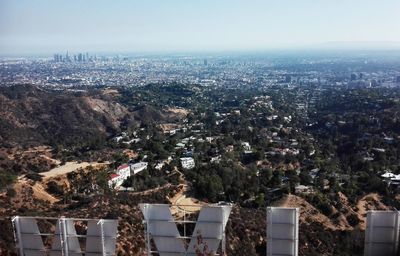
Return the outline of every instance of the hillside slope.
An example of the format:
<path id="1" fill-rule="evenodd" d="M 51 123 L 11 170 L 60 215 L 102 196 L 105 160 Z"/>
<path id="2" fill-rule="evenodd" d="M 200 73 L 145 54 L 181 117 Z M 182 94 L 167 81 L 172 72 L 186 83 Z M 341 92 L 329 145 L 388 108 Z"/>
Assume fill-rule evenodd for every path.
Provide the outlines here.
<path id="1" fill-rule="evenodd" d="M 111 133 L 118 131 L 121 122 L 132 121 L 133 117 L 126 108 L 114 101 L 104 101 L 97 95 L 88 95 L 81 93 L 45 91 L 36 87 L 28 85 L 20 85 L 22 86 L 2 87 L 0 91 L 0 140 L 2 144 L 21 145 L 68 144 L 78 140 L 91 140 L 106 136 Z"/>

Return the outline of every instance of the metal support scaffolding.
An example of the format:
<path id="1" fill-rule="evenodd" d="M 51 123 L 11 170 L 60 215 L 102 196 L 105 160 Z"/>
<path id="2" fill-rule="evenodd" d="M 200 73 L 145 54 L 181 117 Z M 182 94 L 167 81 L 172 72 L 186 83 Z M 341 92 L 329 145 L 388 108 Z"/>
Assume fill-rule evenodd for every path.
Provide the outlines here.
<path id="1" fill-rule="evenodd" d="M 12 218 L 12 223 L 14 231 L 14 236 L 15 244 L 19 246 L 18 247 L 19 255 L 24 255 L 23 252 L 23 243 L 21 235 L 21 231 L 20 227 L 19 218 L 20 217 L 16 216 Z"/>
<path id="2" fill-rule="evenodd" d="M 225 252 L 226 248 L 226 238 L 225 229 L 225 225 L 221 225 L 221 232 L 222 236 L 221 245 L 221 250 L 223 251 L 220 253 L 224 256 L 227 254 Z M 222 223 L 226 223 L 227 220 L 225 220 L 225 215 L 221 216 L 223 217 Z"/>
<path id="3" fill-rule="evenodd" d="M 100 224 L 101 232 L 101 239 L 102 251 L 102 255 L 105 256 L 106 256 L 107 252 L 106 251 L 105 242 L 105 238 L 104 229 L 103 220 L 101 220 L 97 222 L 97 226 L 98 225 Z"/>
<path id="4" fill-rule="evenodd" d="M 62 218 L 58 221 L 60 221 L 60 230 L 62 230 L 62 232 L 60 232 L 60 234 L 62 237 L 61 243 L 62 247 L 61 246 L 63 254 L 63 255 L 68 256 L 69 256 L 69 252 L 68 235 L 66 221 L 66 219 L 64 218 Z"/>

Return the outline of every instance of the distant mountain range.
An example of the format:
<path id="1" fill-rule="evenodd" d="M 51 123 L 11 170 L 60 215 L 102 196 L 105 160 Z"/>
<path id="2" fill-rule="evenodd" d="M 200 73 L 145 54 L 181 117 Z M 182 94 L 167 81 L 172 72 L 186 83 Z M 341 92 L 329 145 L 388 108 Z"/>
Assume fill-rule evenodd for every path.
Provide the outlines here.
<path id="1" fill-rule="evenodd" d="M 327 49 L 350 50 L 400 50 L 400 42 L 396 41 L 329 41 L 331 42 L 327 42 L 317 45 L 315 45 L 314 48 L 321 49 Z"/>

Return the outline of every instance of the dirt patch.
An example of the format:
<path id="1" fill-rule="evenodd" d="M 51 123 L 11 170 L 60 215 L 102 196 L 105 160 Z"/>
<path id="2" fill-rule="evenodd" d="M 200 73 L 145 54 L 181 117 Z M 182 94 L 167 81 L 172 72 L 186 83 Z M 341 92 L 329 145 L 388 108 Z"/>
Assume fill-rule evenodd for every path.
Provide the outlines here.
<path id="1" fill-rule="evenodd" d="M 168 123 L 164 123 L 166 124 L 160 124 L 159 127 L 164 133 L 169 132 L 176 129 L 180 129 L 182 126 L 178 124 Z"/>
<path id="2" fill-rule="evenodd" d="M 172 197 L 167 197 L 167 198 L 172 205 L 174 205 L 171 209 L 172 214 L 178 217 L 183 217 L 185 213 L 193 213 L 199 211 L 201 208 L 205 203 L 194 198 L 190 196 L 189 195 L 188 190 L 189 192 L 189 187 L 186 182 L 186 181 L 182 172 L 180 172 L 176 167 L 174 171 L 179 174 L 179 179 L 181 184 L 179 186 L 179 191 Z"/>
<path id="3" fill-rule="evenodd" d="M 173 206 L 171 207 L 171 211 L 174 216 L 182 217 L 186 213 L 193 213 L 201 210 L 201 208 L 205 203 L 198 200 L 192 197 L 188 196 L 188 186 L 186 185 L 181 185 L 180 187 L 180 191 L 171 198 L 167 198 Z"/>
<path id="4" fill-rule="evenodd" d="M 169 108 L 165 111 L 170 112 L 171 112 L 175 114 L 183 116 L 187 116 L 189 112 L 187 109 L 181 108 Z"/>
<path id="5" fill-rule="evenodd" d="M 118 90 L 112 89 L 105 89 L 102 91 L 103 95 L 105 95 L 120 96 L 120 92 L 119 94 Z"/>
<path id="6" fill-rule="evenodd" d="M 280 203 L 279 207 L 296 207 L 300 209 L 300 214 L 299 221 L 305 223 L 309 223 L 314 222 L 321 223 L 326 229 L 337 230 L 345 230 L 349 228 L 348 226 L 343 223 L 333 223 L 332 220 L 323 214 L 317 209 L 305 200 L 303 198 L 293 195 L 288 195 L 285 200 Z"/>
<path id="7" fill-rule="evenodd" d="M 110 122 L 114 127 L 119 127 L 119 126 L 121 122 L 120 121 L 125 115 L 129 114 L 129 111 L 123 106 L 118 103 L 113 103 L 98 99 L 88 97 L 84 97 L 84 99 L 87 105 L 93 110 L 105 116 Z"/>
<path id="8" fill-rule="evenodd" d="M 138 157 L 138 153 L 135 151 L 128 149 L 124 149 L 123 152 L 123 154 L 127 155 L 129 158 L 130 159 L 136 159 Z"/>
<path id="9" fill-rule="evenodd" d="M 39 200 L 46 201 L 52 204 L 58 201 L 58 199 L 46 191 L 43 184 L 38 182 L 32 185 L 32 181 L 25 179 L 19 179 L 18 182 L 14 185 L 14 189 L 16 192 L 16 196 L 12 200 L 16 208 L 20 207 L 29 208 L 27 204 L 35 200 Z"/>
<path id="10" fill-rule="evenodd" d="M 39 174 L 43 175 L 45 179 L 46 178 L 54 177 L 72 172 L 77 170 L 78 169 L 85 168 L 89 166 L 93 166 L 94 167 L 103 165 L 107 165 L 107 163 L 87 162 L 80 162 L 82 163 L 74 162 L 67 162 L 66 164 L 55 168 L 47 172 L 43 172 Z"/>

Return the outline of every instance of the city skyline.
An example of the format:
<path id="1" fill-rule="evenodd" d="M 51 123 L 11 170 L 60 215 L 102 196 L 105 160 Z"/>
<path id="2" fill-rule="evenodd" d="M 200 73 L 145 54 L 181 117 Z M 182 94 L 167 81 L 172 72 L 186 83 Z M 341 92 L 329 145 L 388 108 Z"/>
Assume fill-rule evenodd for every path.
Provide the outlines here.
<path id="1" fill-rule="evenodd" d="M 0 55 L 11 55 L 50 54 L 68 50 L 72 52 L 86 51 L 95 52 L 175 52 L 222 51 L 249 51 L 280 49 L 297 49 L 368 48 L 400 49 L 400 34 L 395 32 L 400 25 L 396 16 L 400 7 L 400 2 L 395 0 L 380 2 L 372 0 L 338 1 L 313 1 L 309 0 L 297 1 L 254 1 L 250 2 L 225 0 L 193 2 L 174 0 L 166 2 L 157 0 L 143 1 L 120 1 L 116 2 L 98 1 L 73 2 L 40 0 L 33 2 L 24 0 L 16 1 L 5 0 L 0 3 Z"/>

